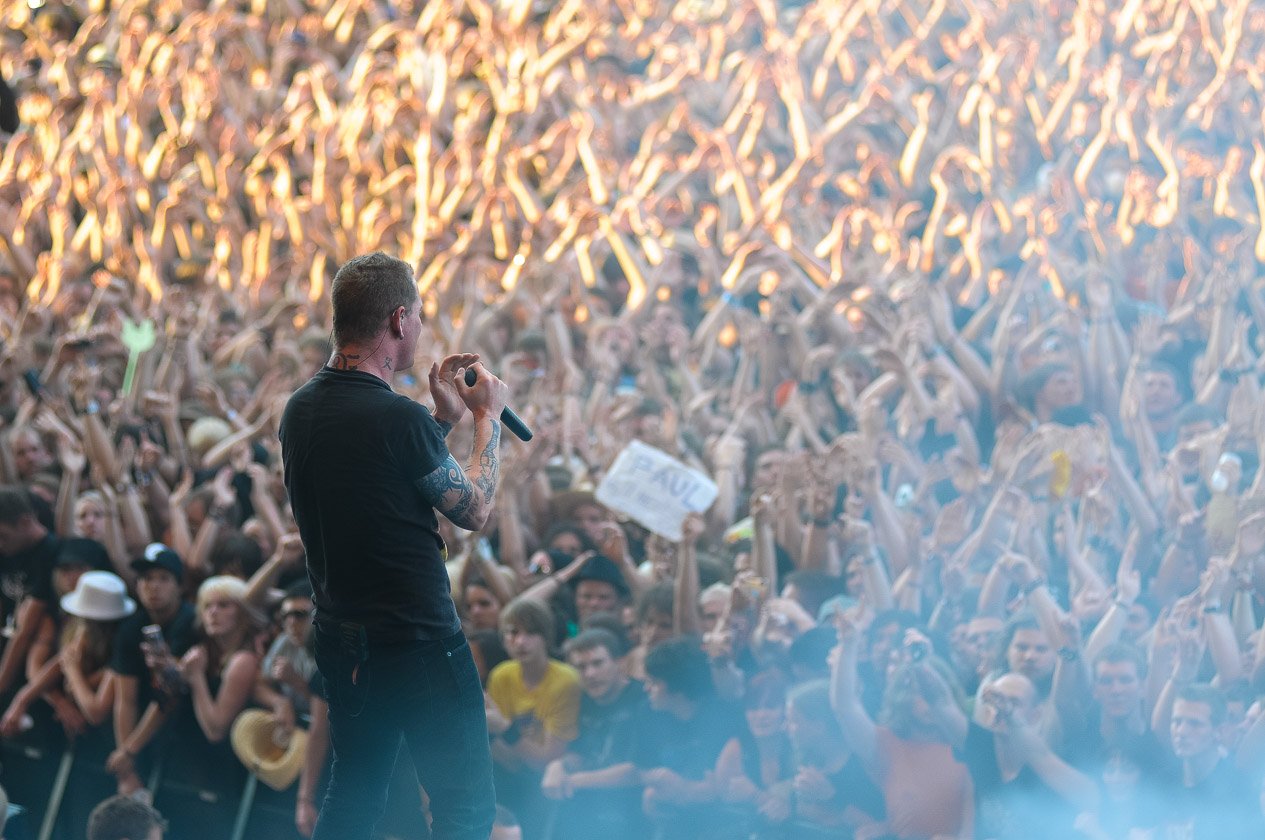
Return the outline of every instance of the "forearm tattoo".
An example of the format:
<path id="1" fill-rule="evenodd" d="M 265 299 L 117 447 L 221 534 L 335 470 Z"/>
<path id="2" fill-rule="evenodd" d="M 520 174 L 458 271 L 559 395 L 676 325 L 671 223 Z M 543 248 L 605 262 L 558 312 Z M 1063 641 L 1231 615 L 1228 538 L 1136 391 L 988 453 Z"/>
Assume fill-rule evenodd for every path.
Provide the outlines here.
<path id="1" fill-rule="evenodd" d="M 490 502 L 494 494 L 499 478 L 499 461 L 498 452 L 501 433 L 501 426 L 499 422 L 493 421 L 491 433 L 487 444 L 478 456 L 479 477 L 475 480 L 486 499 Z"/>
<path id="2" fill-rule="evenodd" d="M 501 431 L 499 423 L 493 421 L 490 439 L 467 470 L 478 473 L 473 481 L 450 454 L 437 469 L 421 479 L 420 484 L 423 495 L 434 508 L 460 527 L 469 528 L 481 527 L 484 509 L 491 504 L 499 479 L 499 465 L 498 450 Z"/>
<path id="3" fill-rule="evenodd" d="M 453 522 L 460 525 L 478 504 L 474 487 L 467 478 L 454 458 L 450 455 L 439 467 L 421 480 L 421 490 L 432 506 L 444 513 Z"/>

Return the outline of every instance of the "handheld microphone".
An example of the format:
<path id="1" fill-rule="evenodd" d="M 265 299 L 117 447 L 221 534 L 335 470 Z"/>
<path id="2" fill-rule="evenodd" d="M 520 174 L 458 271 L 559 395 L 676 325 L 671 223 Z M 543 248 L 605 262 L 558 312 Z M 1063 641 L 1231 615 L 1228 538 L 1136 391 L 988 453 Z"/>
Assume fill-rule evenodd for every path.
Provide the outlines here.
<path id="1" fill-rule="evenodd" d="M 507 406 L 501 411 L 500 420 L 504 427 L 522 441 L 530 441 L 533 436 L 533 432 L 512 409 Z M 473 387 L 477 380 L 477 373 L 474 368 L 467 368 L 464 377 L 467 387 Z"/>

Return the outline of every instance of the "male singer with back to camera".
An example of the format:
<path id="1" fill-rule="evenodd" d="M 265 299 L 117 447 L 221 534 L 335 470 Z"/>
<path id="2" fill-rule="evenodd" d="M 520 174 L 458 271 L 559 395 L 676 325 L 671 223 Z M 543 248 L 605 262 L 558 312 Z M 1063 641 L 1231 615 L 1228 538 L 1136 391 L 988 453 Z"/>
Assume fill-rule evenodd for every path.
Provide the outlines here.
<path id="1" fill-rule="evenodd" d="M 403 737 L 430 802 L 435 840 L 488 840 L 494 817 L 492 766 L 480 681 L 452 600 L 435 511 L 467 530 L 481 529 L 491 510 L 499 473 L 500 416 L 509 388 L 477 364 L 477 354 L 450 355 L 429 369 L 434 413 L 391 389 L 394 373 L 412 366 L 422 324 L 421 303 L 410 266 L 380 252 L 354 258 L 340 268 L 332 284 L 334 353 L 327 365 L 289 399 L 280 428 L 286 485 L 305 548 L 316 608 L 316 658 L 327 687 L 334 762 L 332 778 L 313 836 L 318 840 L 369 838 L 385 807 L 389 779 Z M 469 409 L 475 422 L 473 453 L 464 469 L 448 451 L 444 437 Z M 474 386 L 466 386 L 462 375 L 468 366 L 478 373 Z"/>

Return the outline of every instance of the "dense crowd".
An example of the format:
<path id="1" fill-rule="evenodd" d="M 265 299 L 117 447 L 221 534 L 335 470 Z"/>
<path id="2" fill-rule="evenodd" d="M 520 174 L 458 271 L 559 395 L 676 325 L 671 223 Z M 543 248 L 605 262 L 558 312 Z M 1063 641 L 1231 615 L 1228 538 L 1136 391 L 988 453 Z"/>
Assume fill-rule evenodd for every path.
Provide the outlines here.
<path id="1" fill-rule="evenodd" d="M 351 256 L 380 248 L 416 264 L 428 328 L 419 356 L 474 351 L 507 382 L 536 439 L 505 442 L 495 521 L 483 533 L 445 532 L 453 591 L 485 681 L 502 835 L 537 838 L 1257 838 L 1265 835 L 1265 609 L 1265 298 L 1263 285 L 1265 11 L 1246 0 L 808 1 L 255 0 L 94 0 L 0 5 L 0 73 L 20 95 L 22 128 L 0 138 L 0 596 L 7 640 L 0 662 L 0 736 L 10 745 L 50 726 L 93 751 L 117 792 L 155 800 L 179 836 L 229 836 L 248 769 L 239 757 L 257 729 L 284 755 L 302 742 L 288 779 L 298 831 L 312 830 L 328 748 L 302 552 L 284 492 L 276 431 L 283 401 L 330 357 L 328 280 Z M 712 476 L 720 496 L 674 543 L 601 506 L 593 494 L 616 455 L 634 438 Z M 424 371 L 396 386 L 427 403 Z"/>

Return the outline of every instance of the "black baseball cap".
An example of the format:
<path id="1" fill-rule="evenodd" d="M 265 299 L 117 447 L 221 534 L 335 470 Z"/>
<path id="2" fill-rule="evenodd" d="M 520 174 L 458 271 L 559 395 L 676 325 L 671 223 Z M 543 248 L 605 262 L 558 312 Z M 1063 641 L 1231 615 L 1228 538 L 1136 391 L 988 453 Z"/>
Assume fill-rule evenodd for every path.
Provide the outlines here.
<path id="1" fill-rule="evenodd" d="M 178 581 L 182 581 L 184 570 L 183 562 L 176 552 L 164 544 L 155 542 L 148 545 L 145 550 L 143 556 L 133 560 L 130 566 L 139 575 L 154 569 L 162 569 L 173 574 Z"/>

